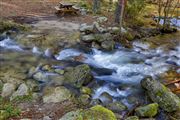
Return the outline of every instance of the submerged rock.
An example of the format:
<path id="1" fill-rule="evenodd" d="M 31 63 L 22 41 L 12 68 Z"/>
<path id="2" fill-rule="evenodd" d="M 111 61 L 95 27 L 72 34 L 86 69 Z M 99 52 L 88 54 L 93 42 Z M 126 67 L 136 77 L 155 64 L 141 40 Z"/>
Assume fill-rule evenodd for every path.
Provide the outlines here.
<path id="1" fill-rule="evenodd" d="M 6 83 L 3 85 L 2 92 L 1 96 L 4 97 L 10 97 L 14 91 L 15 91 L 16 87 L 14 84 L 10 83 Z"/>
<path id="2" fill-rule="evenodd" d="M 141 82 L 142 87 L 146 89 L 148 94 L 152 101 L 158 103 L 160 107 L 164 110 L 168 112 L 179 111 L 180 109 L 180 98 L 173 93 L 167 88 L 164 85 L 157 81 L 153 79 L 151 78 L 153 77 L 148 77 L 144 79 Z"/>
<path id="3" fill-rule="evenodd" d="M 58 120 L 117 120 L 115 114 L 111 111 L 99 105 L 95 106 L 91 108 L 86 110 L 82 110 L 72 111 L 68 113 L 67 113 L 60 119 Z"/>
<path id="4" fill-rule="evenodd" d="M 92 79 L 91 70 L 89 66 L 85 64 L 81 64 L 83 65 L 79 65 L 75 67 L 70 67 L 65 69 L 65 73 L 64 74 L 65 80 L 64 82 L 68 84 L 74 85 L 76 87 L 80 87 L 85 84 L 88 84 Z"/>
<path id="5" fill-rule="evenodd" d="M 153 103 L 145 106 L 141 106 L 135 109 L 136 114 L 140 117 L 154 117 L 158 112 L 158 104 L 157 103 Z"/>
<path id="6" fill-rule="evenodd" d="M 58 86 L 60 87 L 49 87 L 45 88 L 44 92 L 43 101 L 45 103 L 50 103 L 53 102 L 51 103 L 61 102 L 67 100 L 69 100 L 72 96 L 71 92 L 66 88 L 62 86 Z"/>

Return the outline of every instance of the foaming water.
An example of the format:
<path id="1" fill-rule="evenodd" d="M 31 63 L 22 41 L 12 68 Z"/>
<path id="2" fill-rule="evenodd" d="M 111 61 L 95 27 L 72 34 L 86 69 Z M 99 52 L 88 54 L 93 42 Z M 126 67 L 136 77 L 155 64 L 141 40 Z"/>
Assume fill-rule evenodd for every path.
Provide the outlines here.
<path id="1" fill-rule="evenodd" d="M 86 54 L 74 49 L 66 49 L 60 52 L 58 56 L 57 57 L 58 60 L 65 60 L 70 59 L 81 54 L 85 56 L 86 60 L 83 61 L 83 62 L 96 67 L 112 69 L 116 71 L 110 75 L 93 76 L 98 80 L 102 80 L 107 82 L 106 84 L 99 87 L 95 89 L 95 93 L 93 97 L 95 99 L 99 97 L 103 92 L 107 92 L 108 93 L 112 96 L 127 102 L 126 97 L 133 94 L 141 94 L 142 90 L 141 92 L 140 82 L 145 76 L 149 75 L 154 77 L 159 75 L 169 70 L 170 68 L 175 67 L 180 67 L 180 45 L 176 45 L 178 46 L 174 49 L 168 52 L 166 52 L 160 47 L 156 49 L 151 49 L 150 50 L 149 45 L 142 43 L 138 42 L 134 42 L 133 47 L 134 48 L 130 50 L 124 49 L 126 48 L 121 48 L 113 52 L 105 52 L 97 50 L 98 49 L 93 49 L 93 54 Z M 126 87 L 122 89 L 121 88 L 120 86 L 122 86 L 125 85 Z M 114 86 L 110 85 L 114 83 Z"/>
<path id="2" fill-rule="evenodd" d="M 9 38 L 3 39 L 5 40 L 0 41 L 0 47 L 7 49 L 15 50 L 19 51 L 23 51 L 23 49 L 17 44 L 8 37 Z"/>

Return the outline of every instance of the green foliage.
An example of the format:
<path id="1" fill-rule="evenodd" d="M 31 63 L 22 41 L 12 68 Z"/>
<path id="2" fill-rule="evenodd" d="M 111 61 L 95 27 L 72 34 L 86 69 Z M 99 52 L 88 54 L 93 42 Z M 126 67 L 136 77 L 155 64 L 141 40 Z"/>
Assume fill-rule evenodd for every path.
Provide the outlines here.
<path id="1" fill-rule="evenodd" d="M 31 94 L 29 95 L 19 96 L 15 97 L 12 101 L 17 103 L 18 102 L 32 101 L 33 97 Z"/>
<path id="2" fill-rule="evenodd" d="M 142 12 L 145 8 L 146 7 L 146 3 L 145 0 L 128 0 L 125 10 L 125 14 L 126 18 L 137 19 L 135 18 L 139 17 Z"/>
<path id="3" fill-rule="evenodd" d="M 0 120 L 5 120 L 11 117 L 18 116 L 19 116 L 21 111 L 20 110 L 20 109 L 15 107 L 12 103 L 8 102 L 5 101 L 5 99 L 4 101 L 2 97 L 0 97 Z"/>

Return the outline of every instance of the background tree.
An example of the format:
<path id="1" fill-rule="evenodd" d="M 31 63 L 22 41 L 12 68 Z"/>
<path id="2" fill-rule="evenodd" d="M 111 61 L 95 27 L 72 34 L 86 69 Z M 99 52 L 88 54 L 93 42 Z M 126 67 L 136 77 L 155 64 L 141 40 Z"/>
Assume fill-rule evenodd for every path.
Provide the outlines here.
<path id="1" fill-rule="evenodd" d="M 93 13 L 98 14 L 96 13 L 100 13 L 100 9 L 101 5 L 100 7 L 101 1 L 102 0 L 93 0 Z"/>

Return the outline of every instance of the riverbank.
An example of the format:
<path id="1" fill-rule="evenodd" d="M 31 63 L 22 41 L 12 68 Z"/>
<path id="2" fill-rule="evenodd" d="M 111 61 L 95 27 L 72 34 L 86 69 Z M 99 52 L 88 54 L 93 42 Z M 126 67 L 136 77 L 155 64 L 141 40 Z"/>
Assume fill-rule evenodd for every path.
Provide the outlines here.
<path id="1" fill-rule="evenodd" d="M 23 25 L 15 23 L 1 25 L 7 25 L 6 29 L 2 33 L 0 41 L 0 61 L 1 65 L 0 70 L 0 119 L 8 119 L 16 120 L 28 118 L 29 119 L 56 120 L 79 119 L 122 120 L 151 118 L 159 120 L 179 119 L 179 112 L 180 106 L 179 93 L 170 90 L 166 87 L 172 88 L 177 87 L 177 83 L 175 86 L 164 86 L 167 81 L 179 80 L 180 52 L 180 36 L 179 32 L 168 34 L 162 34 L 153 27 L 141 27 L 136 31 L 130 28 L 123 28 L 125 38 L 119 41 L 117 34 L 119 28 L 109 24 L 112 22 L 108 17 L 100 16 L 94 16 L 90 14 L 79 16 L 68 16 L 60 18 L 53 16 L 39 17 L 42 15 L 30 17 L 27 14 L 19 19 L 8 17 L 19 23 L 27 23 Z M 0 3 L 6 6 L 8 4 Z"/>

